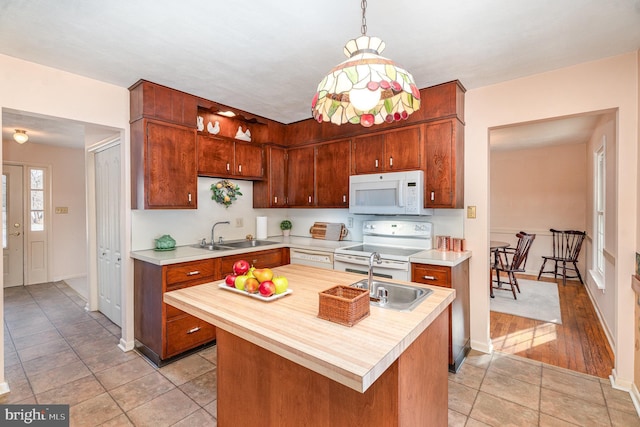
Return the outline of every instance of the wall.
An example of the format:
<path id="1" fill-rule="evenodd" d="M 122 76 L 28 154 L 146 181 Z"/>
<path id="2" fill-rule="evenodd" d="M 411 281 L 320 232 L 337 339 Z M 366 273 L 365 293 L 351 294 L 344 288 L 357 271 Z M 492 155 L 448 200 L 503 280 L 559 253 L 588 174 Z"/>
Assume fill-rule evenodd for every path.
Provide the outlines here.
<path id="1" fill-rule="evenodd" d="M 588 184 L 589 189 L 594 189 L 594 154 L 602 145 L 603 137 L 606 138 L 606 148 L 605 155 L 606 159 L 605 172 L 606 199 L 605 204 L 605 241 L 604 246 L 605 254 L 615 254 L 616 242 L 616 224 L 607 218 L 614 218 L 617 201 L 616 197 L 616 122 L 617 118 L 615 113 L 611 113 L 601 119 L 587 144 Z M 615 258 L 611 255 L 605 257 L 605 289 L 599 289 L 591 274 L 584 275 L 588 291 L 595 306 L 605 325 L 605 330 L 610 340 L 615 341 L 613 334 L 616 318 L 616 304 L 615 279 Z M 588 269 L 593 269 L 593 238 L 595 234 L 594 219 L 593 215 L 595 200 L 593 192 L 589 192 L 587 208 L 587 229 L 588 237 L 585 248 L 586 252 Z"/>
<path id="2" fill-rule="evenodd" d="M 471 330 L 472 347 L 482 351 L 492 351 L 489 333 L 489 296 L 487 290 L 489 255 L 489 133 L 493 127 L 582 113 L 618 108 L 618 149 L 616 153 L 616 207 L 617 239 L 612 249 L 616 267 L 614 284 L 616 318 L 614 325 L 616 368 L 612 374 L 616 385 L 627 389 L 631 388 L 633 377 L 633 320 L 634 296 L 631 290 L 629 276 L 633 270 L 636 245 L 638 197 L 638 53 L 633 52 L 621 55 L 471 90 L 466 93 L 465 162 L 465 204 L 477 206 L 477 219 L 465 219 L 465 237 L 473 253 L 470 268 Z"/>
<path id="3" fill-rule="evenodd" d="M 122 145 L 123 169 L 124 206 L 123 213 L 130 205 L 130 186 L 128 154 L 130 150 L 129 141 L 129 95 L 127 89 L 40 65 L 6 56 L 0 54 L 0 109 L 6 108 L 92 123 L 121 130 L 124 136 Z M 128 343 L 133 343 L 133 308 L 132 261 L 127 259 L 123 269 L 123 281 L 125 288 L 123 292 L 123 311 L 128 314 L 123 325 L 123 340 Z M 9 390 L 4 378 L 3 329 L 0 329 L 0 394 Z M 128 214 L 123 216 L 123 253 L 128 253 L 130 249 L 130 223 Z M 0 323 L 3 323 L 3 298 L 0 298 Z"/>
<path id="4" fill-rule="evenodd" d="M 538 275 L 542 262 L 542 255 L 550 255 L 552 248 L 550 228 L 562 230 L 571 229 L 586 231 L 587 178 L 587 166 L 586 143 L 576 144 L 553 145 L 543 147 L 502 150 L 492 150 L 490 154 L 490 240 L 507 241 L 515 245 L 517 239 L 514 234 L 521 230 L 537 235 L 532 245 L 526 265 L 527 273 Z M 584 252 L 581 252 L 579 267 L 584 278 Z M 544 268 L 549 269 L 549 264 Z"/>
<path id="5" fill-rule="evenodd" d="M 30 143 L 20 145 L 11 140 L 3 141 L 3 161 L 8 161 L 31 165 L 50 166 L 52 189 L 51 199 L 52 209 L 61 206 L 69 207 L 69 214 L 53 214 L 51 228 L 49 236 L 51 245 L 54 249 L 50 254 L 49 264 L 50 276 L 53 280 L 61 280 L 80 277 L 87 275 L 86 226 L 86 218 L 85 211 L 86 207 L 84 169 L 84 150 L 59 147 Z M 86 299 L 88 295 L 88 288 L 81 288 L 75 290 Z"/>
<path id="6" fill-rule="evenodd" d="M 219 225 L 216 229 L 216 238 L 221 235 L 225 240 L 242 239 L 248 234 L 255 235 L 256 216 L 267 216 L 268 236 L 281 236 L 279 222 L 286 218 L 293 222 L 292 235 L 310 237 L 309 229 L 315 221 L 334 222 L 341 222 L 347 225 L 349 217 L 353 218 L 353 225 L 345 240 L 362 240 L 362 221 L 369 219 L 383 219 L 384 217 L 361 215 L 349 215 L 347 209 L 252 209 L 253 185 L 251 181 L 231 180 L 238 185 L 243 194 L 228 209 L 212 200 L 210 186 L 220 179 L 198 177 L 198 210 L 132 210 L 132 250 L 139 250 L 154 248 L 154 239 L 168 233 L 175 239 L 177 245 L 185 245 L 197 243 L 203 238 L 210 239 L 212 225 L 219 221 L 230 221 L 230 225 Z M 463 210 L 451 210 L 441 209 L 435 211 L 433 216 L 413 217 L 406 218 L 432 222 L 434 226 L 434 235 L 439 234 L 449 235 L 453 237 L 463 237 Z M 236 226 L 236 219 L 242 220 L 242 227 Z"/>

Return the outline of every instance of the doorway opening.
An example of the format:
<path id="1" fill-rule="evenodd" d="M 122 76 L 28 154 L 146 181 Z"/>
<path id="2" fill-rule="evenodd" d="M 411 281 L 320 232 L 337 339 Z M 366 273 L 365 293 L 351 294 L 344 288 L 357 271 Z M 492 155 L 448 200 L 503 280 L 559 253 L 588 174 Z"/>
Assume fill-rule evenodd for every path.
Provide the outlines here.
<path id="1" fill-rule="evenodd" d="M 616 111 L 599 111 L 532 122 L 513 124 L 490 129 L 489 137 L 490 151 L 490 241 L 508 241 L 513 247 L 517 240 L 516 233 L 523 231 L 537 235 L 528 256 L 525 270 L 519 277 L 536 283 L 543 255 L 550 255 L 552 248 L 550 228 L 557 229 L 587 231 L 587 237 L 579 258 L 579 268 L 584 272 L 588 271 L 593 243 L 591 236 L 593 228 L 591 212 L 594 201 L 591 162 L 595 146 L 605 132 L 614 141 L 617 117 Z M 557 298 L 562 320 L 558 323 L 527 318 L 508 312 L 490 311 L 490 335 L 495 350 L 521 356 L 600 377 L 608 377 L 614 367 L 614 357 L 611 345 L 615 321 L 607 318 L 602 308 L 608 304 L 594 290 L 596 285 L 589 280 L 584 286 L 578 281 L 568 281 L 564 287 L 560 278 L 544 275 L 539 280 L 557 284 Z M 615 162 L 609 171 L 615 178 Z M 522 297 L 514 304 L 527 304 Z M 610 267 L 612 277 L 615 267 Z M 612 188 L 610 197 L 616 193 Z"/>

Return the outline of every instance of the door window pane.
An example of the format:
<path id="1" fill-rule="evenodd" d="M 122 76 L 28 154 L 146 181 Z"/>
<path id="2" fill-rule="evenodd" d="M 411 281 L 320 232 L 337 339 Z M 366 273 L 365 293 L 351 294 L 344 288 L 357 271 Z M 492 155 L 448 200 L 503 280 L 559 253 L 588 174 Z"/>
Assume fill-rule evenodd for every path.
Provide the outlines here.
<path id="1" fill-rule="evenodd" d="M 44 184 L 44 169 L 31 168 L 30 172 L 30 227 L 31 231 L 43 231 L 44 229 Z"/>

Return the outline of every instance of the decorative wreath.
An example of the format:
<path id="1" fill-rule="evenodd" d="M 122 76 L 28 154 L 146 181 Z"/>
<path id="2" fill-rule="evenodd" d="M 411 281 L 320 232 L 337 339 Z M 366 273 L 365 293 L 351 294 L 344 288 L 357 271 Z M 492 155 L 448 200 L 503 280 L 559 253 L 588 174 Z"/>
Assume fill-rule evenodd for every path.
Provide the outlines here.
<path id="1" fill-rule="evenodd" d="M 220 204 L 224 204 L 227 209 L 237 198 L 237 196 L 241 196 L 240 187 L 233 183 L 228 180 L 223 180 L 211 185 L 211 189 L 213 193 L 212 198 L 215 201 Z"/>

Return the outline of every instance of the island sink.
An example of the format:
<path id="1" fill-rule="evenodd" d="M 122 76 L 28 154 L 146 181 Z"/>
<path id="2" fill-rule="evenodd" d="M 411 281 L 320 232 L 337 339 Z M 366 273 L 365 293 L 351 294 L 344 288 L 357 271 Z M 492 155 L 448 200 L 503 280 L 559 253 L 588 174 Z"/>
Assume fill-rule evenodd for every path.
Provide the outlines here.
<path id="1" fill-rule="evenodd" d="M 420 287 L 389 282 L 377 280 L 374 279 L 371 284 L 370 295 L 370 301 L 371 305 L 402 311 L 411 311 L 432 293 L 432 290 Z M 349 285 L 366 290 L 368 279 L 364 279 Z"/>

